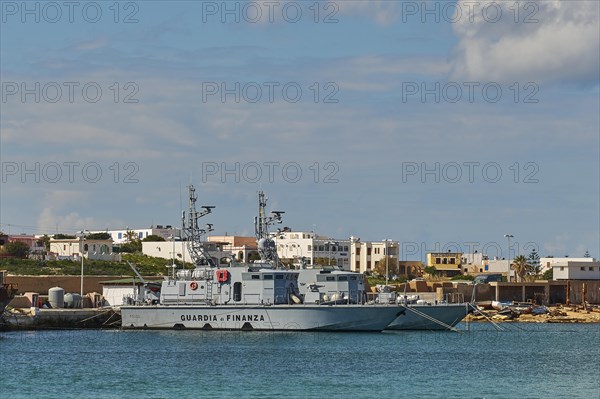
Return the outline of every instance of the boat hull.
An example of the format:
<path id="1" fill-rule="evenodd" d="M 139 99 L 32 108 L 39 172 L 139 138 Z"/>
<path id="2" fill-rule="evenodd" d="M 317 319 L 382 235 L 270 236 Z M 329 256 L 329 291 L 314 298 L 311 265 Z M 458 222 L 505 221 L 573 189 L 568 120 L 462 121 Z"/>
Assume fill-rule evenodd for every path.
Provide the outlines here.
<path id="1" fill-rule="evenodd" d="M 386 329 L 389 330 L 445 330 L 449 328 L 443 325 L 444 324 L 453 327 L 466 317 L 468 313 L 468 304 L 449 304 L 427 305 L 410 305 L 406 306 L 406 311 L 395 319 Z M 442 323 L 438 323 L 428 318 L 432 318 Z M 424 317 L 423 314 L 429 317 Z"/>
<path id="2" fill-rule="evenodd" d="M 401 313 L 402 309 L 396 306 L 337 305 L 332 306 L 284 305 L 260 306 L 232 306 L 222 305 L 216 306 L 192 305 L 172 306 L 155 305 L 157 306 L 121 306 L 122 329 L 171 329 L 262 330 L 272 331 L 277 330 L 318 331 L 381 331 Z"/>

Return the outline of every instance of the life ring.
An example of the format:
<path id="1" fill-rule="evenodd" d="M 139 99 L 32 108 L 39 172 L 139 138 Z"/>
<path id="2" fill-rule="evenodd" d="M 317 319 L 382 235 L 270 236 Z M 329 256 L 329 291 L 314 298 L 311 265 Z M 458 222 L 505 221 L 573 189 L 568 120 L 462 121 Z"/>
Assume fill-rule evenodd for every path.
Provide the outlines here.
<path id="1" fill-rule="evenodd" d="M 226 270 L 217 270 L 216 273 L 217 280 L 219 283 L 223 283 L 227 281 L 229 277 L 228 274 L 230 273 Z"/>
<path id="2" fill-rule="evenodd" d="M 191 290 L 195 290 L 199 287 L 198 286 L 197 282 L 194 281 L 190 283 L 190 288 Z"/>

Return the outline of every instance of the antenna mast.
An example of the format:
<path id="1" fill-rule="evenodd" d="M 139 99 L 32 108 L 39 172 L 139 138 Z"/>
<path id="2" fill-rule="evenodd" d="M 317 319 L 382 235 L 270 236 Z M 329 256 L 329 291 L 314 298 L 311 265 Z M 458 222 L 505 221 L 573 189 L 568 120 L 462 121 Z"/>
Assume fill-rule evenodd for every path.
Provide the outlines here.
<path id="1" fill-rule="evenodd" d="M 189 201 L 188 222 L 186 227 L 185 222 L 185 217 L 183 213 L 182 216 L 183 227 L 187 238 L 187 243 L 191 258 L 196 267 L 201 266 L 205 266 L 216 267 L 202 240 L 203 235 L 213 230 L 212 224 L 207 224 L 205 229 L 200 229 L 198 223 L 198 219 L 207 215 L 216 207 L 212 206 L 202 206 L 203 210 L 199 213 L 196 209 L 197 196 L 193 185 L 189 185 Z"/>
<path id="2" fill-rule="evenodd" d="M 271 216 L 267 217 L 266 212 L 267 199 L 263 191 L 258 191 L 259 203 L 259 212 L 258 217 L 255 217 L 255 234 L 259 253 L 262 262 L 268 262 L 273 263 L 275 267 L 278 267 L 278 259 L 275 242 L 269 233 L 269 226 L 276 224 L 281 224 L 282 220 L 281 215 L 285 212 L 281 211 L 272 211 Z"/>

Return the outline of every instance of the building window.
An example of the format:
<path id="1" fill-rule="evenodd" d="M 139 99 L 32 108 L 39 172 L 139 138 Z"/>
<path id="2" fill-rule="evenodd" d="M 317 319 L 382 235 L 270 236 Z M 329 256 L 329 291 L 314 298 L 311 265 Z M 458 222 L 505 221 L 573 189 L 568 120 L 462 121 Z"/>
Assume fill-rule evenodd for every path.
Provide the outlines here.
<path id="1" fill-rule="evenodd" d="M 356 249 L 356 255 L 359 256 L 360 256 L 361 249 L 362 248 L 358 247 Z"/>
<path id="2" fill-rule="evenodd" d="M 580 269 L 581 271 L 585 271 L 585 267 L 581 267 Z"/>
<path id="3" fill-rule="evenodd" d="M 450 262 L 448 263 L 452 264 L 455 264 L 455 258 L 450 258 Z"/>
<path id="4" fill-rule="evenodd" d="M 120 231 L 118 234 L 118 239 L 122 239 L 122 234 Z"/>
<path id="5" fill-rule="evenodd" d="M 368 249 L 367 247 L 367 253 L 368 257 L 370 254 L 371 256 L 372 248 L 369 247 Z"/>
<path id="6" fill-rule="evenodd" d="M 560 271 L 564 271 L 564 267 L 560 267 Z"/>
<path id="7" fill-rule="evenodd" d="M 138 236 L 140 239 L 143 238 L 143 232 L 139 232 L 138 235 Z"/>
<path id="8" fill-rule="evenodd" d="M 367 269 L 370 270 L 371 268 L 371 261 L 367 261 Z"/>
<path id="9" fill-rule="evenodd" d="M 360 270 L 360 261 L 356 261 L 355 264 L 355 270 Z"/>
<path id="10" fill-rule="evenodd" d="M 88 249 L 88 244 L 84 244 L 84 251 L 86 251 L 87 253 Z"/>
<path id="11" fill-rule="evenodd" d="M 593 271 L 595 269 L 593 267 L 589 267 L 589 271 Z"/>
<path id="12" fill-rule="evenodd" d="M 435 261 L 436 264 L 441 264 L 441 258 L 437 257 Z"/>

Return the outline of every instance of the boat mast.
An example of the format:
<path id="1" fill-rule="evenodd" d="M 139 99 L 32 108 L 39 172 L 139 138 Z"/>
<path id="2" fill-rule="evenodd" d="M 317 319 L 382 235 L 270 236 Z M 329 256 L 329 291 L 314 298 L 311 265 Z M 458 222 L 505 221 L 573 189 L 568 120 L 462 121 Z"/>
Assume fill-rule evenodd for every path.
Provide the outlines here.
<path id="1" fill-rule="evenodd" d="M 198 223 L 198 219 L 207 215 L 216 207 L 212 206 L 202 206 L 203 210 L 199 213 L 196 209 L 197 196 L 193 185 L 189 185 L 189 201 L 188 222 L 186 227 L 185 222 L 185 217 L 182 216 L 184 232 L 187 238 L 187 243 L 192 262 L 194 263 L 196 267 L 205 266 L 216 267 L 202 240 L 203 235 L 213 230 L 212 224 L 207 224 L 205 229 L 200 229 Z"/>
<path id="2" fill-rule="evenodd" d="M 270 216 L 266 217 L 266 212 L 267 198 L 262 190 L 258 192 L 259 204 L 259 213 L 257 218 L 256 216 L 254 221 L 255 227 L 255 234 L 259 253 L 262 262 L 271 263 L 277 269 L 279 261 L 278 259 L 275 242 L 269 233 L 269 225 L 281 224 L 282 220 L 281 215 L 285 212 L 281 211 L 272 211 Z"/>

